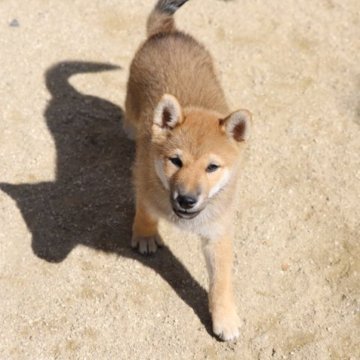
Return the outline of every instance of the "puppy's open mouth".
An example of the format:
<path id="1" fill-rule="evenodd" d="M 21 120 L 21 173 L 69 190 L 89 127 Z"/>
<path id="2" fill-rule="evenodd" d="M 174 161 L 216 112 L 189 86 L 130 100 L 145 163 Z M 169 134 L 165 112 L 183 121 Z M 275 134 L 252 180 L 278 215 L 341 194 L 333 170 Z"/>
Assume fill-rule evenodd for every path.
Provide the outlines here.
<path id="1" fill-rule="evenodd" d="M 174 213 L 180 218 L 185 219 L 191 219 L 197 216 L 201 211 L 192 211 L 181 210 L 173 208 Z"/>

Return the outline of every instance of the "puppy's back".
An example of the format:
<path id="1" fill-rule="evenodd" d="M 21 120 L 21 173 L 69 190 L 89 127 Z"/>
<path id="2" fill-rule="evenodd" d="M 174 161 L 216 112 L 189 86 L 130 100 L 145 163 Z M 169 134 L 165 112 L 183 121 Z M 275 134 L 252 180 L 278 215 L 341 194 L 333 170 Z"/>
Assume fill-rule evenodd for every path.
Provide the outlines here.
<path id="1" fill-rule="evenodd" d="M 191 36 L 176 30 L 172 16 L 155 9 L 149 17 L 148 26 L 148 32 L 150 36 L 140 48 L 135 56 L 130 69 L 130 75 L 128 85 L 128 94 L 126 102 L 126 111 L 131 115 L 133 123 L 141 122 L 141 127 L 149 128 L 154 108 L 162 96 L 166 93 L 174 95 L 179 101 L 182 107 L 195 106 L 217 111 L 223 113 L 228 113 L 228 108 L 221 87 L 214 70 L 212 59 L 208 51 Z M 156 27 L 152 22 L 156 22 Z M 156 15 L 159 14 L 160 20 Z"/>

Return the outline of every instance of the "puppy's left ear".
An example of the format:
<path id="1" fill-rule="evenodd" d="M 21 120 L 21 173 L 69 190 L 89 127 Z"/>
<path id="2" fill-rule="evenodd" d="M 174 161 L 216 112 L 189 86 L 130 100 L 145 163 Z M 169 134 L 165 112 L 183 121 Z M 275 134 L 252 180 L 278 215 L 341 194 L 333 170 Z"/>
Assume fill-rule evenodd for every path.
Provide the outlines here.
<path id="1" fill-rule="evenodd" d="M 153 124 L 161 128 L 165 129 L 170 130 L 174 128 L 182 122 L 182 114 L 181 107 L 178 101 L 173 95 L 165 94 L 161 99 L 155 109 L 154 113 Z"/>
<path id="2" fill-rule="evenodd" d="M 164 140 L 171 131 L 176 127 L 182 123 L 183 117 L 181 107 L 178 101 L 173 95 L 165 94 L 161 99 L 157 105 L 154 112 L 152 129 L 153 141 L 160 141 Z"/>
<path id="3" fill-rule="evenodd" d="M 251 121 L 252 117 L 251 113 L 247 110 L 239 110 L 234 112 L 224 119 L 220 119 L 220 125 L 221 127 L 229 137 L 234 139 L 235 141 L 240 142 L 247 141 L 250 136 Z"/>

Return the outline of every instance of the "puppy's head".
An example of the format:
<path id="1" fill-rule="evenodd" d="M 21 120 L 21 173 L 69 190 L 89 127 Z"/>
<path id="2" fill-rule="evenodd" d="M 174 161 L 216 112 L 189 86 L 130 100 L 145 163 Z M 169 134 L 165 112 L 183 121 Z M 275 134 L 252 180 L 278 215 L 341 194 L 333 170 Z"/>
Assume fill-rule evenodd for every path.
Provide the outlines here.
<path id="1" fill-rule="evenodd" d="M 176 98 L 170 95 L 164 95 L 155 109 L 152 128 L 152 141 L 155 157 L 155 171 L 163 186 L 168 192 L 170 203 L 175 214 L 179 217 L 185 219 L 190 219 L 195 217 L 206 207 L 207 203 L 226 187 L 237 167 L 244 142 L 248 139 L 250 127 L 251 115 L 247 110 L 239 110 L 225 117 L 215 112 L 196 108 L 182 109 Z"/>

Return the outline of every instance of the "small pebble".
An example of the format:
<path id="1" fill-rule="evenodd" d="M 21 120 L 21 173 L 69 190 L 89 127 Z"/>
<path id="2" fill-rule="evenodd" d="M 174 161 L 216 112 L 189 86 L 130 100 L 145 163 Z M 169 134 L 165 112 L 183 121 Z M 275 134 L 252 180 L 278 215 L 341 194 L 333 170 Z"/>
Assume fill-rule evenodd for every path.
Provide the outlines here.
<path id="1" fill-rule="evenodd" d="M 9 24 L 10 27 L 19 27 L 20 25 L 17 19 L 13 19 Z"/>
<path id="2" fill-rule="evenodd" d="M 289 268 L 289 264 L 285 263 L 284 262 L 281 266 L 281 268 L 283 271 L 287 271 Z"/>

